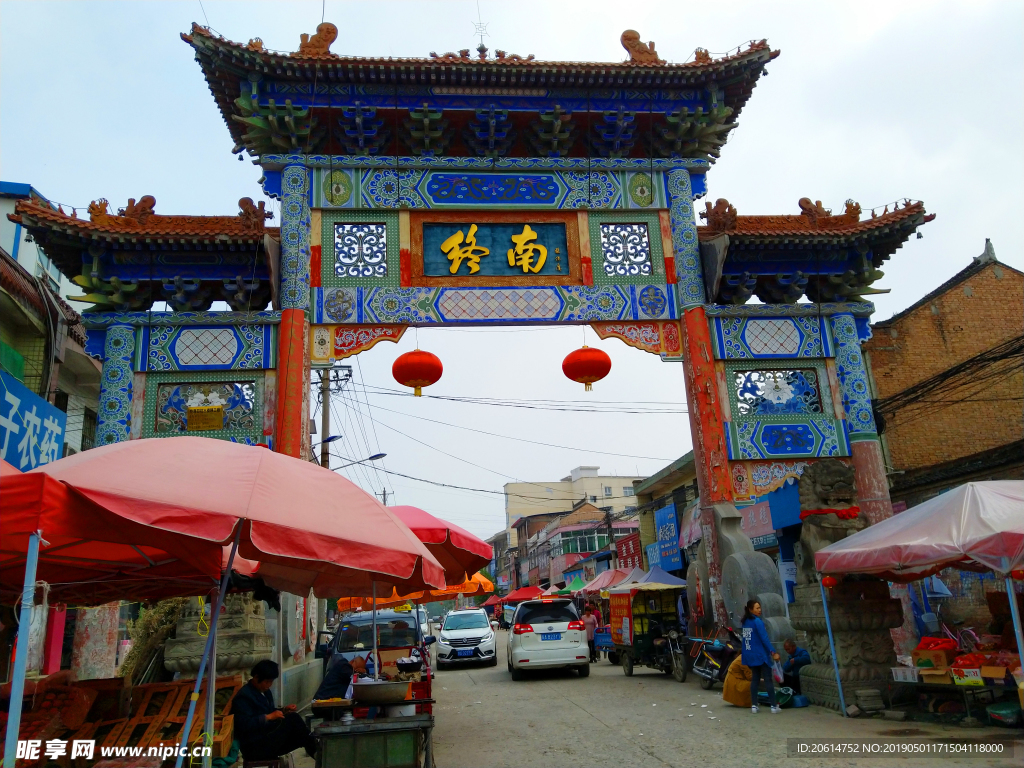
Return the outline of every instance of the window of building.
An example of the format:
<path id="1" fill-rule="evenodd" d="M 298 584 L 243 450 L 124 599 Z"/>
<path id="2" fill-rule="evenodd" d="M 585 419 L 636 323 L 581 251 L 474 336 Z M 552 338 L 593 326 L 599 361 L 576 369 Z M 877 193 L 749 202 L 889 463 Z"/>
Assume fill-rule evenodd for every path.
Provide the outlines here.
<path id="1" fill-rule="evenodd" d="M 97 422 L 97 414 L 86 407 L 83 413 L 83 419 L 81 445 L 81 450 L 84 451 L 90 449 L 95 446 L 95 441 Z"/>
<path id="2" fill-rule="evenodd" d="M 631 497 L 635 495 L 633 486 L 623 487 L 623 496 L 627 497 Z"/>
<path id="3" fill-rule="evenodd" d="M 592 503 L 596 503 L 597 499 L 596 495 L 592 495 L 588 497 L 590 502 Z"/>
<path id="4" fill-rule="evenodd" d="M 612 496 L 613 490 L 612 492 L 612 487 L 608 486 L 604 486 L 604 497 L 608 497 Z"/>
<path id="5" fill-rule="evenodd" d="M 64 412 L 67 413 L 69 401 L 69 397 L 68 393 L 58 390 L 55 394 L 53 403 L 55 407 Z"/>

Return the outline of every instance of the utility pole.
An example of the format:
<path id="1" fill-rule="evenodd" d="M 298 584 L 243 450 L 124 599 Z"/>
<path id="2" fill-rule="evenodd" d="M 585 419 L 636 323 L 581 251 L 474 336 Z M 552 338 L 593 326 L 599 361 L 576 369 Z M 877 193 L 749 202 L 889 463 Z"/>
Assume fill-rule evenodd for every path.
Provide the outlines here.
<path id="1" fill-rule="evenodd" d="M 325 442 L 330 435 L 330 384 L 331 368 L 321 369 L 321 433 L 320 437 L 321 441 L 320 460 L 321 466 L 330 469 L 330 464 L 329 443 Z"/>
<path id="2" fill-rule="evenodd" d="M 387 507 L 387 501 L 388 493 L 386 488 L 384 488 L 381 493 L 382 499 L 382 504 Z"/>

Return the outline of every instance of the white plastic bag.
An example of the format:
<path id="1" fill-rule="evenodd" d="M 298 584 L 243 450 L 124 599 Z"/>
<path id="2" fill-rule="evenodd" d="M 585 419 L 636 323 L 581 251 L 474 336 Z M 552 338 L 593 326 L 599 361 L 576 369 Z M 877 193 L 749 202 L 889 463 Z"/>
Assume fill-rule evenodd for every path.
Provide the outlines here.
<path id="1" fill-rule="evenodd" d="M 784 675 L 782 666 L 779 660 L 775 660 L 772 664 L 772 672 L 775 683 L 782 683 L 784 680 Z"/>

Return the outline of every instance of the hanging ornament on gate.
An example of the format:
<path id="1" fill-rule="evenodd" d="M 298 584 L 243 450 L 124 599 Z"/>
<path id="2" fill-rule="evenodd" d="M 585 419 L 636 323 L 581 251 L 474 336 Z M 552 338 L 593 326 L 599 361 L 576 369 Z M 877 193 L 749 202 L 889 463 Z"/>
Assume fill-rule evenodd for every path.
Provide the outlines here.
<path id="1" fill-rule="evenodd" d="M 431 353 L 417 349 L 402 355 L 395 360 L 392 371 L 396 381 L 405 386 L 414 388 L 414 395 L 418 397 L 422 395 L 422 388 L 434 384 L 441 378 L 443 371 L 443 366 L 439 358 Z"/>
<path id="2" fill-rule="evenodd" d="M 603 350 L 585 346 L 572 352 L 564 360 L 562 366 L 564 374 L 571 380 L 585 384 L 585 391 L 592 391 L 592 383 L 602 379 L 607 376 L 611 369 L 611 359 Z"/>

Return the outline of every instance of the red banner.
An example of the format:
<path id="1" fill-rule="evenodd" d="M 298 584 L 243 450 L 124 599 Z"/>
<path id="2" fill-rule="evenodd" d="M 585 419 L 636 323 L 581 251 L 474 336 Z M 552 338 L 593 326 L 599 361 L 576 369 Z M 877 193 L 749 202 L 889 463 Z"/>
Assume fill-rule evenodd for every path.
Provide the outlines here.
<path id="1" fill-rule="evenodd" d="M 629 593 L 623 594 L 610 594 L 610 624 L 613 643 L 619 645 L 632 645 L 631 597 Z"/>

